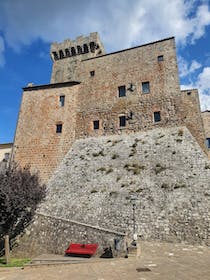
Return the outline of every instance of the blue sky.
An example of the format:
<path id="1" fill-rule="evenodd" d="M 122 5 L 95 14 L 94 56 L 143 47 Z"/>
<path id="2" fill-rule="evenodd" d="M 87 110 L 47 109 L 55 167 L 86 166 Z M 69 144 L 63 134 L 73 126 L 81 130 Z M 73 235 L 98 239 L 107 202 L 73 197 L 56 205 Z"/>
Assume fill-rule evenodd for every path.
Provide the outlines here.
<path id="1" fill-rule="evenodd" d="M 83 0 L 44 0 L 0 0 L 0 94 L 1 98 L 0 107 L 0 143 L 13 142 L 22 93 L 22 88 L 32 81 L 36 85 L 49 83 L 50 79 L 52 63 L 49 55 L 50 43 L 55 41 L 60 42 L 67 38 L 74 39 L 80 35 L 87 35 L 91 32 L 98 31 L 107 53 L 169 37 L 175 36 L 181 88 L 198 88 L 202 110 L 210 110 L 210 1 L 204 0 L 199 1 L 175 0 L 91 0 L 87 1 Z"/>

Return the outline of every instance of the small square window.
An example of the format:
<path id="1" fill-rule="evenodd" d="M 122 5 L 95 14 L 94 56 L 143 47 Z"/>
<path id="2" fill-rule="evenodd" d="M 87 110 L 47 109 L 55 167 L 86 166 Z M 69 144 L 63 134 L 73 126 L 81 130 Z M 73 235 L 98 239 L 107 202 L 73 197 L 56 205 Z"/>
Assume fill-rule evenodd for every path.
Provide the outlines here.
<path id="1" fill-rule="evenodd" d="M 121 127 L 125 127 L 126 125 L 126 117 L 124 116 L 120 116 L 119 119 L 119 126 Z"/>
<path id="2" fill-rule="evenodd" d="M 126 96 L 126 87 L 125 86 L 122 86 L 118 87 L 118 89 L 119 97 L 123 97 Z"/>
<path id="3" fill-rule="evenodd" d="M 158 62 L 164 61 L 164 57 L 165 56 L 161 55 L 157 57 Z"/>
<path id="4" fill-rule="evenodd" d="M 187 95 L 191 95 L 191 91 L 189 91 L 188 90 Z"/>
<path id="5" fill-rule="evenodd" d="M 95 71 L 90 71 L 90 75 L 91 77 L 95 76 Z"/>
<path id="6" fill-rule="evenodd" d="M 210 148 L 210 138 L 206 138 L 206 145 L 209 150 Z"/>
<path id="7" fill-rule="evenodd" d="M 62 124 L 57 124 L 56 127 L 56 133 L 62 133 Z"/>
<path id="8" fill-rule="evenodd" d="M 142 92 L 145 93 L 149 93 L 150 91 L 150 86 L 149 82 L 142 82 Z"/>
<path id="9" fill-rule="evenodd" d="M 154 112 L 154 122 L 160 122 L 161 120 L 161 115 L 159 110 L 158 112 Z"/>
<path id="10" fill-rule="evenodd" d="M 94 130 L 95 130 L 99 129 L 99 120 L 95 120 L 94 122 L 93 120 L 93 126 Z"/>
<path id="11" fill-rule="evenodd" d="M 59 99 L 60 105 L 60 107 L 63 107 L 65 103 L 65 96 L 63 94 L 62 97 L 61 95 Z"/>

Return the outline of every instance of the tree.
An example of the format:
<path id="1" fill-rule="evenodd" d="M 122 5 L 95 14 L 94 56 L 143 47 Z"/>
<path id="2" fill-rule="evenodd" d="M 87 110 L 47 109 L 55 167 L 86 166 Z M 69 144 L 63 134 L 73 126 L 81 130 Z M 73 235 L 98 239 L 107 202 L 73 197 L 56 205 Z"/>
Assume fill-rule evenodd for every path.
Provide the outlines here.
<path id="1" fill-rule="evenodd" d="M 0 173 L 0 234 L 5 240 L 5 253 L 7 264 L 9 261 L 9 250 L 6 248 L 9 248 L 9 237 L 14 237 L 22 231 L 29 223 L 32 219 L 34 215 L 38 205 L 44 198 L 46 194 L 46 187 L 40 183 L 40 180 L 38 174 L 32 174 L 29 167 L 21 168 L 17 167 L 17 165 L 13 163 L 10 167 L 8 167 Z"/>

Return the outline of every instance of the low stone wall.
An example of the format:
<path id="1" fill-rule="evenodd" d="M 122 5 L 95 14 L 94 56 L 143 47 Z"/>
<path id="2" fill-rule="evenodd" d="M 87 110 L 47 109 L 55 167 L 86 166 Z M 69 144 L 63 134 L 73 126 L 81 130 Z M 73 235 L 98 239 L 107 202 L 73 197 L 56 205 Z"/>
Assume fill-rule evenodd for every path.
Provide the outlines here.
<path id="1" fill-rule="evenodd" d="M 18 237 L 15 242 L 12 253 L 15 256 L 19 256 L 30 257 L 37 256 L 41 254 L 63 254 L 66 249 L 71 242 L 76 243 L 98 243 L 99 245 L 97 252 L 98 255 L 102 253 L 104 248 L 110 246 L 114 249 L 114 238 L 119 240 L 120 249 L 123 250 L 124 238 L 125 234 L 94 226 L 69 220 L 63 219 L 58 219 L 58 218 L 41 214 L 37 214 L 35 218 L 33 223 L 26 229 L 23 235 Z"/>
<path id="2" fill-rule="evenodd" d="M 40 206 L 39 211 L 43 216 L 39 215 L 35 218 L 35 222 L 26 230 L 26 234 L 19 240 L 20 247 L 14 250 L 34 255 L 44 253 L 63 253 L 70 242 L 98 242 L 101 248 L 113 244 L 115 238 L 122 238 L 124 231 L 128 232 L 129 237 L 132 238 L 135 216 L 135 230 L 141 240 L 158 240 L 172 242 L 184 242 L 210 245 L 210 162 L 186 127 L 173 127 L 165 129 L 156 129 L 142 133 L 86 139 L 77 141 L 67 155 L 48 184 L 46 200 Z M 135 215 L 133 211 L 132 198 L 135 198 Z"/>

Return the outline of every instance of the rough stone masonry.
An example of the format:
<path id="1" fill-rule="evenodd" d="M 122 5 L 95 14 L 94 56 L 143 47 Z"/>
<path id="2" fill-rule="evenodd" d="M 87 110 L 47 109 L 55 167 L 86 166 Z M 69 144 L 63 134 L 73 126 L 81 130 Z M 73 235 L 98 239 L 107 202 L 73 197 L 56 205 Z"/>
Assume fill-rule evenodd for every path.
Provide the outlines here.
<path id="1" fill-rule="evenodd" d="M 44 85 L 29 85 L 23 89 L 23 95 L 16 133 L 13 154 L 15 160 L 22 166 L 30 164 L 32 170 L 39 171 L 42 180 L 48 182 L 48 193 L 46 201 L 42 204 L 35 220 L 27 229 L 25 234 L 17 240 L 18 247 L 15 253 L 30 251 L 36 253 L 63 252 L 69 242 L 98 242 L 102 246 L 112 243 L 114 238 L 118 238 L 122 243 L 126 231 L 132 237 L 134 224 L 131 197 L 136 196 L 135 222 L 138 236 L 145 240 L 157 239 L 169 241 L 184 241 L 209 244 L 210 166 L 205 152 L 203 123 L 201 115 L 197 90 L 180 90 L 174 37 L 105 55 L 104 48 L 96 32 L 89 36 L 52 44 L 51 53 L 53 64 L 51 83 Z"/>
<path id="2" fill-rule="evenodd" d="M 118 238 L 122 241 L 126 231 L 131 238 L 133 232 L 133 217 L 131 197 L 136 195 L 136 215 L 137 233 L 140 238 L 145 240 L 184 241 L 191 243 L 209 244 L 210 232 L 210 163 L 189 131 L 184 126 L 176 128 L 159 128 L 146 132 L 127 135 L 109 136 L 77 140 L 49 182 L 47 199 L 40 207 L 35 221 L 20 241 L 19 253 L 26 250 L 37 253 L 56 252 L 62 253 L 69 242 L 98 242 L 102 246 L 113 245 L 114 238 Z"/>

